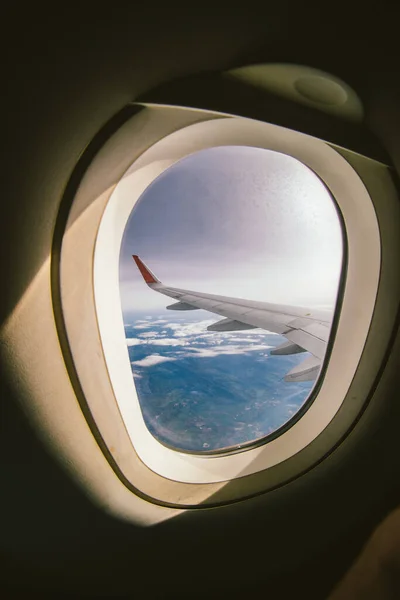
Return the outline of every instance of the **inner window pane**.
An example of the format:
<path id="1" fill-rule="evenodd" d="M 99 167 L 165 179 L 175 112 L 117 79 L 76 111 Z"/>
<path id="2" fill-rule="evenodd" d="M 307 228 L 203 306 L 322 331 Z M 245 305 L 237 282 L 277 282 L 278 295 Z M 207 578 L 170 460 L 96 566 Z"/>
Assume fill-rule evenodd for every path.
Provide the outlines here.
<path id="1" fill-rule="evenodd" d="M 127 346 L 135 385 L 143 416 L 148 429 L 160 442 L 181 451 L 206 452 L 241 446 L 264 438 L 293 419 L 310 395 L 321 370 L 337 296 L 343 256 L 341 226 L 334 201 L 321 181 L 310 169 L 293 157 L 273 151 L 252 147 L 230 146 L 201 150 L 181 160 L 168 169 L 147 188 L 133 209 L 125 229 L 120 254 L 120 291 Z"/>

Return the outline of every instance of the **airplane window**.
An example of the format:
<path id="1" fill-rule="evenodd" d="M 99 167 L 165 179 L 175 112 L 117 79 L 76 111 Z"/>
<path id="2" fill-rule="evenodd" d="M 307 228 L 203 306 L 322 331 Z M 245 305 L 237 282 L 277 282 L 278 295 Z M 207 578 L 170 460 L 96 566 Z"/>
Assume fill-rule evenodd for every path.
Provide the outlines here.
<path id="1" fill-rule="evenodd" d="M 160 442 L 182 452 L 206 453 L 241 447 L 263 439 L 293 421 L 307 402 L 318 379 L 324 359 L 337 297 L 343 254 L 342 231 L 335 203 L 327 189 L 313 171 L 291 156 L 265 149 L 240 146 L 221 146 L 196 152 L 179 161 L 162 173 L 144 192 L 134 207 L 126 226 L 121 246 L 119 269 L 121 306 L 131 369 L 143 417 L 149 431 Z"/>

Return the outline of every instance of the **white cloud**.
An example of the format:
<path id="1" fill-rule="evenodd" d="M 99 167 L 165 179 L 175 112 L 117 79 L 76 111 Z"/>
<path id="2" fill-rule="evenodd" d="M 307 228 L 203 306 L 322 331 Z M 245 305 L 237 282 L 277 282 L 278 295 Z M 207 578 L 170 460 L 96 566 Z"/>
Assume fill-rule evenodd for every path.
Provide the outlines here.
<path id="1" fill-rule="evenodd" d="M 138 337 L 143 338 L 153 338 L 157 337 L 158 334 L 154 332 L 146 332 L 138 335 Z"/>
<path id="2" fill-rule="evenodd" d="M 158 355 L 150 355 L 140 360 L 134 361 L 131 364 L 138 366 L 144 367 L 148 367 L 153 366 L 160 363 L 168 361 L 172 361 L 176 360 L 176 358 L 170 357 L 166 357 Z"/>
<path id="3" fill-rule="evenodd" d="M 171 322 L 166 324 L 165 326 L 173 330 L 175 336 L 179 337 L 183 337 L 201 334 L 206 332 L 208 326 L 216 322 L 215 319 L 210 319 L 197 322 L 189 323 L 181 323 Z"/>
<path id="4" fill-rule="evenodd" d="M 231 346 L 229 345 L 225 346 L 217 345 L 219 346 L 208 348 L 190 348 L 191 351 L 184 354 L 184 357 L 194 357 L 198 358 L 207 357 L 215 357 L 221 355 L 235 355 L 244 354 L 255 351 L 266 350 L 272 347 L 268 345 Z"/>
<path id="5" fill-rule="evenodd" d="M 132 346 L 137 345 L 142 343 L 142 341 L 136 338 L 127 338 L 126 341 L 127 346 Z"/>
<path id="6" fill-rule="evenodd" d="M 246 332 L 246 334 L 226 332 L 210 332 L 206 331 L 207 326 L 216 321 L 211 319 L 194 322 L 170 322 L 164 326 L 172 330 L 172 337 L 160 337 L 159 331 L 149 331 L 138 334 L 138 338 L 129 338 L 125 341 L 129 347 L 141 344 L 171 347 L 177 347 L 173 355 L 165 356 L 154 354 L 132 363 L 132 364 L 144 367 L 151 366 L 162 362 L 192 357 L 197 358 L 216 357 L 222 355 L 238 355 L 258 351 L 263 361 L 267 356 L 266 351 L 275 346 L 265 343 L 265 338 L 260 330 Z M 157 324 L 157 320 L 150 323 L 141 323 L 136 328 L 145 328 L 150 327 L 152 323 Z M 178 351 L 178 347 L 184 347 L 184 351 Z"/>
<path id="7" fill-rule="evenodd" d="M 149 344 L 150 343 L 155 345 L 176 346 L 186 346 L 191 342 L 189 342 L 185 340 L 172 338 L 155 338 L 151 340 L 147 340 Z"/>
<path id="8" fill-rule="evenodd" d="M 147 332 L 139 335 L 141 339 L 137 338 L 127 338 L 126 342 L 128 346 L 132 346 L 142 344 L 147 344 L 165 346 L 187 346 L 190 342 L 185 339 L 165 338 L 159 338 L 154 334 L 150 332 Z"/>
<path id="9" fill-rule="evenodd" d="M 253 338 L 253 339 L 246 337 L 242 338 L 238 337 L 229 336 L 229 341 L 234 342 L 247 343 L 248 345 L 249 341 L 256 342 L 260 342 L 263 340 L 260 338 Z"/>
<path id="10" fill-rule="evenodd" d="M 134 327 L 136 329 L 145 329 L 149 328 L 153 326 L 157 326 L 168 322 L 164 319 L 151 320 L 151 321 L 146 319 L 144 320 L 141 319 L 136 321 Z"/>

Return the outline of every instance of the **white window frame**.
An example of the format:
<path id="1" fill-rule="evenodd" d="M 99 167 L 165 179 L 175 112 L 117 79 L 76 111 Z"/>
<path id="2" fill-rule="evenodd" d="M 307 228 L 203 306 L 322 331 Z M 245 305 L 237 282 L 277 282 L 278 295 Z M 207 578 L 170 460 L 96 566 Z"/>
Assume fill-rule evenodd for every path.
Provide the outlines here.
<path id="1" fill-rule="evenodd" d="M 181 110 L 188 118 L 186 124 L 181 121 L 178 128 L 172 126 L 165 136 L 145 150 L 131 165 L 109 195 L 98 231 L 93 260 L 93 286 L 99 331 L 108 372 L 117 404 L 134 449 L 144 464 L 152 471 L 164 478 L 177 482 L 196 484 L 220 483 L 269 469 L 291 458 L 312 443 L 330 423 L 342 405 L 357 369 L 364 347 L 373 313 L 379 281 L 381 254 L 379 228 L 373 204 L 366 188 L 356 172 L 344 158 L 328 144 L 313 137 L 277 126 L 248 119 L 202 113 L 202 121 L 193 124 L 192 111 Z M 127 221 L 136 201 L 155 178 L 179 160 L 194 152 L 208 148 L 229 145 L 258 147 L 284 153 L 297 159 L 314 171 L 325 184 L 337 202 L 345 224 L 348 242 L 347 272 L 340 317 L 336 333 L 336 337 L 323 383 L 314 401 L 302 417 L 280 436 L 263 445 L 227 455 L 203 456 L 179 452 L 165 446 L 155 439 L 145 425 L 136 392 L 126 345 L 119 289 L 119 256 L 122 237 Z"/>

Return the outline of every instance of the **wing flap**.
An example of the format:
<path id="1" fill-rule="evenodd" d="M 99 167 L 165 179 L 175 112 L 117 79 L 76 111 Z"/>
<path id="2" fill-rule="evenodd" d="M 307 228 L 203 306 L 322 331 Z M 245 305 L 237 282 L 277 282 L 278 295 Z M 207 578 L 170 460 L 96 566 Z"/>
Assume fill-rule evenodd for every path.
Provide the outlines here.
<path id="1" fill-rule="evenodd" d="M 226 318 L 211 325 L 207 327 L 207 331 L 229 331 L 248 330 L 256 328 L 255 326 L 244 323 L 239 321 Z"/>
<path id="2" fill-rule="evenodd" d="M 322 360 L 325 354 L 326 348 L 326 343 L 322 340 L 303 330 L 296 330 L 296 329 L 285 333 L 285 337 L 292 342 L 293 342 L 306 350 L 311 353 L 316 357 L 321 360 Z"/>
<path id="3" fill-rule="evenodd" d="M 314 356 L 309 356 L 303 361 L 298 365 L 292 369 L 285 375 L 284 380 L 287 382 L 293 382 L 314 381 L 317 377 L 319 373 L 321 365 L 321 361 Z"/>
<path id="4" fill-rule="evenodd" d="M 279 346 L 275 347 L 270 353 L 272 355 L 289 355 L 306 352 L 306 350 L 297 344 L 296 344 L 289 341 L 285 342 Z"/>
<path id="5" fill-rule="evenodd" d="M 246 316 L 249 310 L 246 306 L 241 306 L 227 302 L 220 302 L 218 303 L 214 301 L 213 306 L 208 309 L 218 314 L 229 318 L 242 317 Z M 247 324 L 253 324 L 252 322 Z"/>
<path id="6" fill-rule="evenodd" d="M 169 310 L 187 311 L 190 310 L 196 310 L 199 308 L 197 307 L 192 305 L 184 302 L 177 302 L 175 303 L 166 307 Z"/>
<path id="7" fill-rule="evenodd" d="M 277 314 L 266 311 L 262 311 L 257 309 L 253 310 L 247 311 L 240 315 L 240 320 L 248 324 L 279 334 L 284 334 L 289 328 L 281 319 L 280 321 Z M 225 314 L 228 318 L 231 314 Z M 220 315 L 223 313 L 218 311 Z"/>

